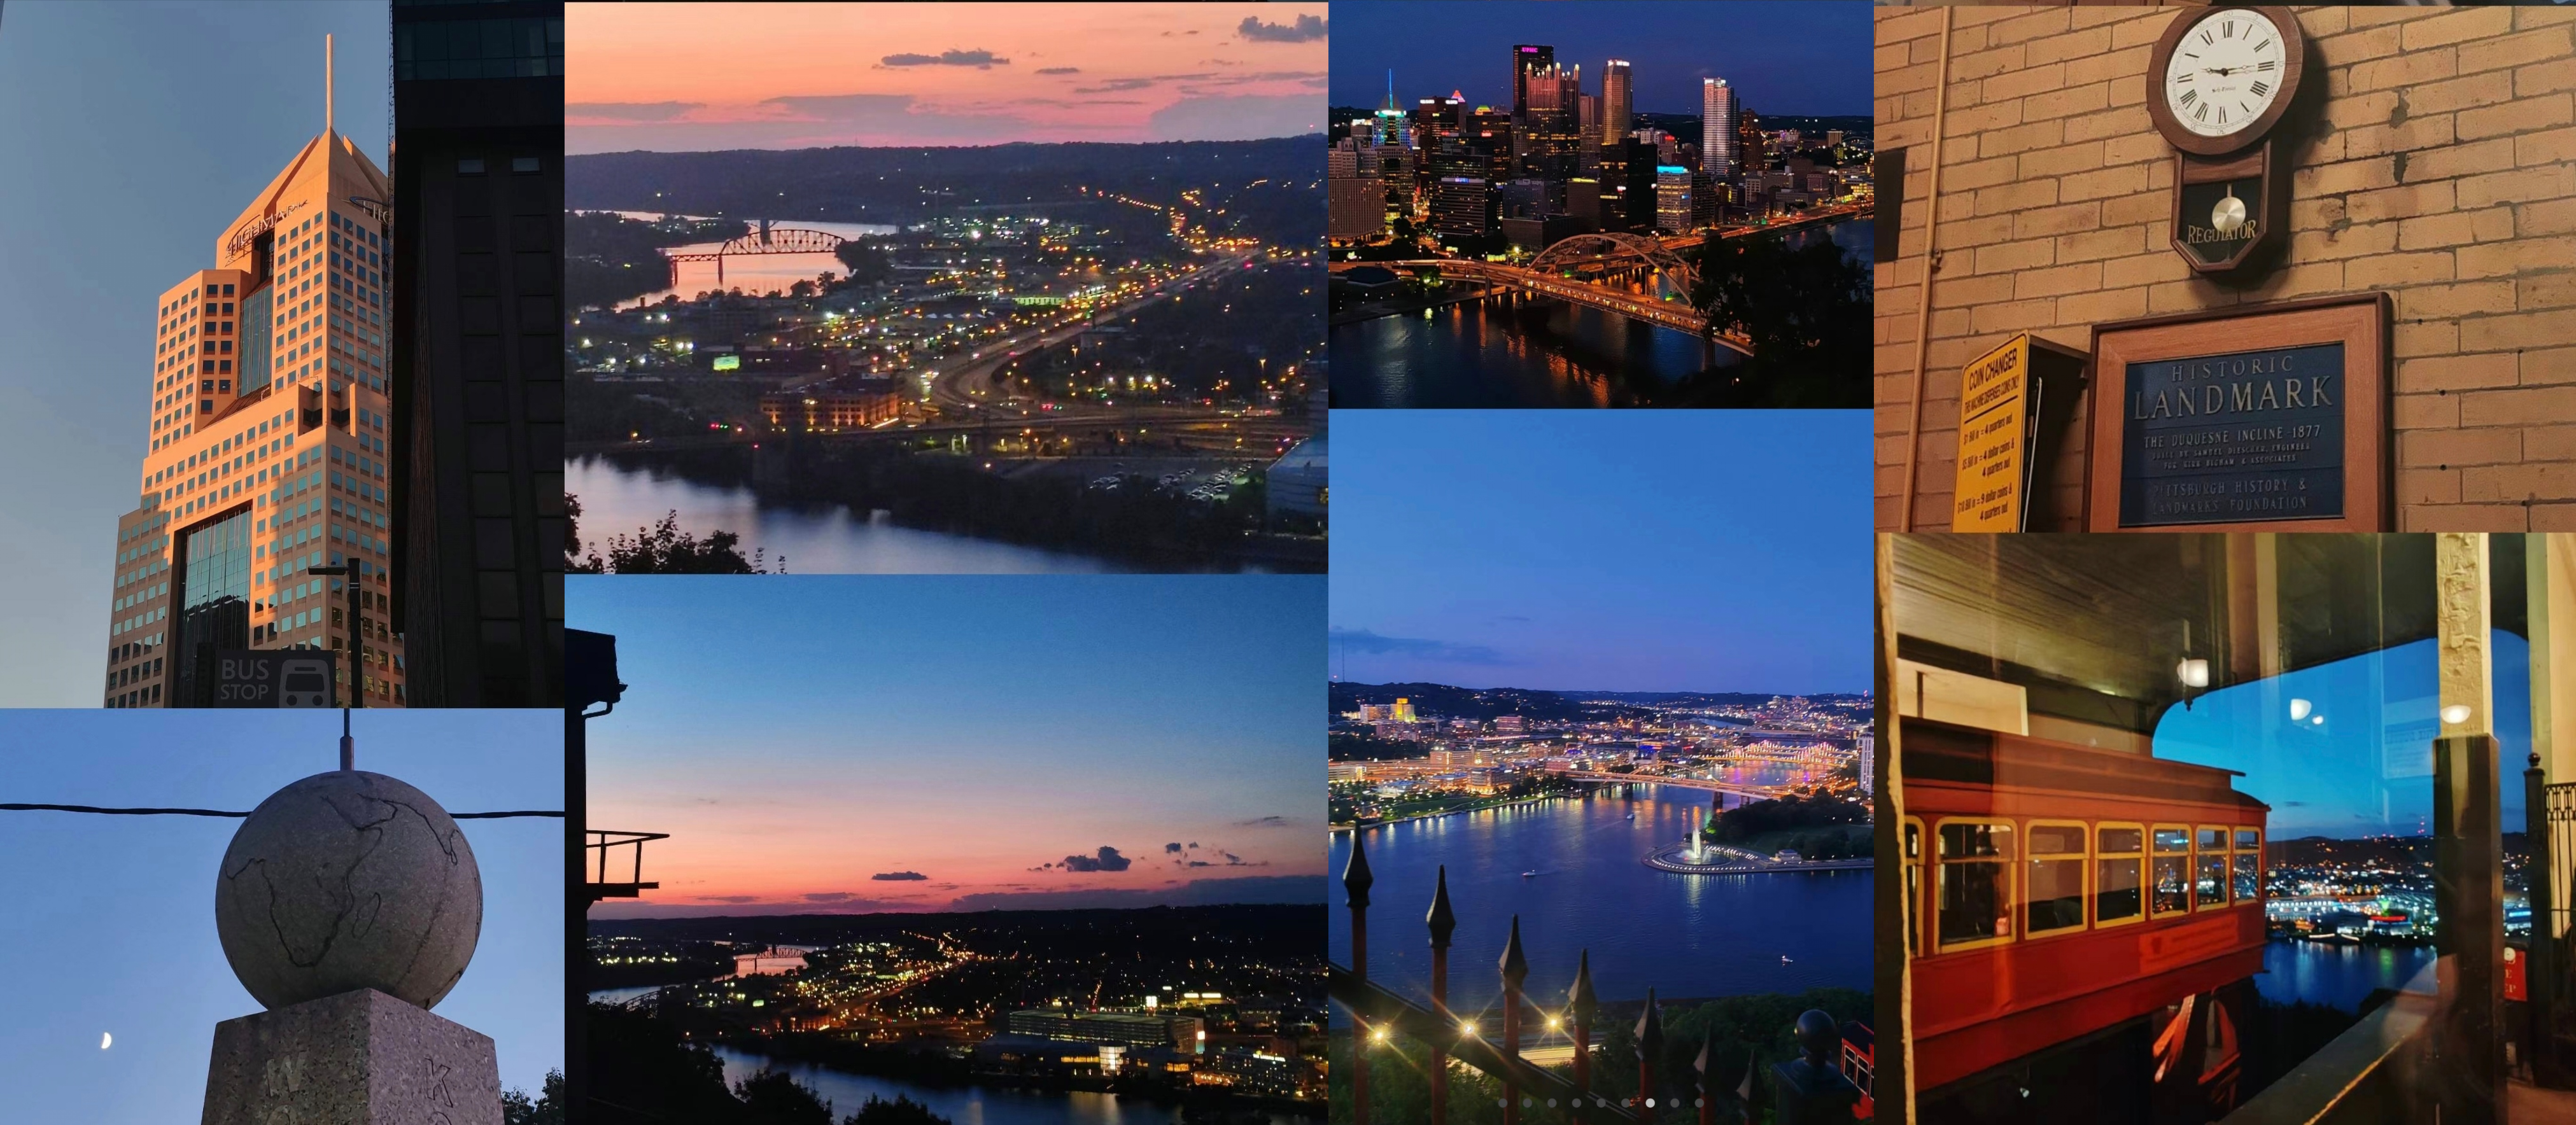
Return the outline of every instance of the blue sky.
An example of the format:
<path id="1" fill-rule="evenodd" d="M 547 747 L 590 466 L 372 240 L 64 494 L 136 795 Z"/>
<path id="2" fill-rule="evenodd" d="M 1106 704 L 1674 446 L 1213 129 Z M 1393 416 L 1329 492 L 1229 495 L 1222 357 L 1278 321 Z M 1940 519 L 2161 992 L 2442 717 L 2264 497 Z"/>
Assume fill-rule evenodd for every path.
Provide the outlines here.
<path id="1" fill-rule="evenodd" d="M 158 295 L 192 270 L 212 267 L 216 241 L 225 225 L 323 124 L 323 38 L 336 35 L 338 128 L 382 165 L 386 142 L 388 9 L 384 3 L 116 3 L 10 0 L 0 21 L 0 211 L 0 400 L 0 587 L 0 621 L 9 622 L 10 643 L 0 647 L 0 707 L 96 706 L 101 698 L 117 518 L 135 505 L 147 427 L 154 317 Z"/>
<path id="2" fill-rule="evenodd" d="M 2241 771 L 2234 787 L 2272 806 L 2268 821 L 2274 838 L 2421 835 L 2430 831 L 2433 794 L 2431 746 L 2439 725 L 2436 641 L 2429 639 L 2209 692 L 2187 708 L 2175 704 L 2159 719 L 2154 734 L 2155 756 Z M 2503 822 L 2510 831 L 2523 825 L 2522 768 L 2531 744 L 2529 645 L 2523 638 L 2500 630 L 2491 635 L 2493 723 L 2499 746 Z"/>
<path id="3" fill-rule="evenodd" d="M 1300 576 L 804 576 L 571 578 L 568 624 L 616 636 L 625 701 L 589 725 L 589 813 L 597 828 L 672 833 L 645 847 L 645 877 L 663 889 L 592 909 L 592 918 L 802 912 L 866 913 L 1224 902 L 1321 902 L 1324 816 L 1323 688 L 1312 672 L 1322 655 L 1323 582 Z"/>
<path id="4" fill-rule="evenodd" d="M 215 1024 L 263 1010 L 232 975 L 214 931 L 213 898 L 220 858 L 241 820 L 187 816 L 122 816 L 20 811 L 0 815 L 0 958 L 14 970 L 0 974 L 0 1084 L 9 1090 L 6 1117 L 12 1121 L 163 1125 L 199 1117 Z M 332 711 L 24 711 L 0 723 L 0 802 L 246 810 L 295 779 L 336 769 L 340 716 Z M 502 1086 L 536 1093 L 545 1071 L 563 1066 L 563 820 L 547 818 L 461 821 L 484 881 L 485 913 L 477 951 L 464 976 L 434 1012 L 495 1039 Z M 411 782 L 452 812 L 563 808 L 562 734 L 555 712 L 524 711 L 370 711 L 354 716 L 358 767 Z"/>
<path id="5" fill-rule="evenodd" d="M 1332 668 L 1354 682 L 1429 681 L 1463 686 L 1647 691 L 1860 692 L 1869 690 L 1872 592 L 1866 411 L 1337 411 L 1334 419 L 1336 507 L 1331 579 Z"/>
<path id="6" fill-rule="evenodd" d="M 1330 90 L 1334 106 L 1378 106 L 1385 99 L 1386 73 L 1392 67 L 1400 105 L 1410 108 L 1423 97 L 1462 92 L 1469 104 L 1511 105 L 1511 52 L 1519 44 L 1549 45 L 1560 65 L 1581 65 L 1585 92 L 1600 94 L 1602 61 L 1614 57 L 1631 62 L 1635 111 L 1699 115 L 1702 78 L 1723 78 L 1739 90 L 1740 104 L 1762 114 L 1867 115 L 1872 112 L 1870 5 L 1849 0 L 1724 3 L 1689 0 L 1566 3 L 1490 0 L 1465 7 L 1449 2 L 1374 0 L 1335 5 Z"/>

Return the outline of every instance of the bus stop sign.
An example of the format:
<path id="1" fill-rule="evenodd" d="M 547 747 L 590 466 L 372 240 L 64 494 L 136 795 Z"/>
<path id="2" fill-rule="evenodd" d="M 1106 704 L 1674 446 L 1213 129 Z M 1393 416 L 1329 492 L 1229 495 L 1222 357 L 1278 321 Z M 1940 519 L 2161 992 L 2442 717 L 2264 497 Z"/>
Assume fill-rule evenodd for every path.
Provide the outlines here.
<path id="1" fill-rule="evenodd" d="M 328 650 L 283 649 L 275 650 L 229 650 L 217 652 L 211 706 L 221 708 L 326 708 L 336 706 L 336 653 Z"/>

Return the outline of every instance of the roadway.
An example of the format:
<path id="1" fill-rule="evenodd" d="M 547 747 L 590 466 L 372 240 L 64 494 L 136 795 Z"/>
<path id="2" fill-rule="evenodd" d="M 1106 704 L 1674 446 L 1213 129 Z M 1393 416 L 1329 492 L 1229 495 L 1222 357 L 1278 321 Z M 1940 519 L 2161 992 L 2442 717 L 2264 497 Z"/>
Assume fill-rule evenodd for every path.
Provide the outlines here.
<path id="1" fill-rule="evenodd" d="M 1038 326 L 1008 337 L 977 345 L 967 362 L 943 368 L 929 383 L 930 400 L 944 409 L 970 410 L 984 405 L 988 396 L 973 387 L 988 386 L 994 372 L 1007 363 L 1071 339 L 1099 323 L 1125 315 L 1230 268 L 1241 268 L 1253 259 L 1257 251 L 1229 255 L 1184 274 L 1177 275 L 1114 308 L 1097 312 L 1074 322 Z"/>

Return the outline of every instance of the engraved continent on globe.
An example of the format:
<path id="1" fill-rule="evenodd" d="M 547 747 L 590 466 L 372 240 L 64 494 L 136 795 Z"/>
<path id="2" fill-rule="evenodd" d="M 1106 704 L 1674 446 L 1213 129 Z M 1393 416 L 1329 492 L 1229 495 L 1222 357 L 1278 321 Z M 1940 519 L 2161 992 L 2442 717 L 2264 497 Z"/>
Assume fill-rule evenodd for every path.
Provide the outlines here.
<path id="1" fill-rule="evenodd" d="M 317 774 L 294 782 L 264 800 L 234 835 L 219 871 L 216 905 L 217 936 L 237 977 L 258 1002 L 271 1009 L 369 987 L 427 1009 L 443 998 L 463 974 L 478 941 L 482 906 L 479 873 L 464 834 L 434 800 L 401 780 L 363 770 Z"/>

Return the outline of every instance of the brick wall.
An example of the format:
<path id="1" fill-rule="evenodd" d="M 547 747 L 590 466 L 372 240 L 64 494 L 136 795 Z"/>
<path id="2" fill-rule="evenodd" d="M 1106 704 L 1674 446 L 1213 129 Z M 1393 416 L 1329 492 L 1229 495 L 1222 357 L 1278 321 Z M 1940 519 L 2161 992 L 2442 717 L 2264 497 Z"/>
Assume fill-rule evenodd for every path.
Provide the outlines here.
<path id="1" fill-rule="evenodd" d="M 2323 109 L 2278 127 L 2294 171 L 2287 256 L 2257 282 L 2210 280 L 2193 274 L 2169 246 L 2173 153 L 2143 108 L 2150 47 L 2179 9 L 1955 7 L 1934 279 L 1914 526 L 1935 531 L 1949 527 L 1959 368 L 2019 330 L 2085 350 L 2096 322 L 2300 297 L 2383 289 L 2394 297 L 2393 451 L 2398 530 L 2576 530 L 2576 11 L 2541 7 L 2300 9 Z M 1898 527 L 1915 359 L 1943 9 L 1875 8 L 1877 145 L 1908 148 L 1900 260 L 1876 266 L 1875 457 L 1878 526 Z M 2035 527 L 2080 530 L 2084 436 L 2071 434 Z"/>

